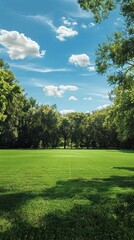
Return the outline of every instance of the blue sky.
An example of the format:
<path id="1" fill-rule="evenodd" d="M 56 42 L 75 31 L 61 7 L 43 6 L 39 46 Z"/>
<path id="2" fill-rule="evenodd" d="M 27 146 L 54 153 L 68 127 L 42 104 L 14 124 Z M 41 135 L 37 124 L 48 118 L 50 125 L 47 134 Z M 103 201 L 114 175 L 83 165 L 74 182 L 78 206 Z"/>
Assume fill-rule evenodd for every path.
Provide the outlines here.
<path id="1" fill-rule="evenodd" d="M 10 65 L 21 85 L 29 96 L 35 97 L 40 104 L 47 104 L 51 105 L 56 104 L 59 112 L 64 113 L 71 111 L 86 112 L 90 112 L 112 104 L 108 98 L 108 93 L 111 89 L 106 80 L 106 76 L 101 76 L 96 73 L 95 68 L 95 52 L 97 49 L 98 43 L 107 41 L 107 36 L 112 34 L 116 29 L 121 27 L 123 23 L 122 17 L 119 14 L 118 10 L 113 11 L 107 19 L 101 22 L 101 24 L 96 24 L 91 13 L 81 10 L 76 0 L 40 0 L 36 1 L 0 0 L 0 57 L 4 59 Z"/>

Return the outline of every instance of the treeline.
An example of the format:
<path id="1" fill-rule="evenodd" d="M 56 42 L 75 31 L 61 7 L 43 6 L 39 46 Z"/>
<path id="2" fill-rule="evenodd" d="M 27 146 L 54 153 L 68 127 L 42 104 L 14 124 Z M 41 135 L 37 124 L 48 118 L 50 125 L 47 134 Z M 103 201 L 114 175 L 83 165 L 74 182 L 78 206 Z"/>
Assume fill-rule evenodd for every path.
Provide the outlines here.
<path id="1" fill-rule="evenodd" d="M 1 58 L 0 63 L 0 148 L 60 148 L 58 147 L 68 148 L 134 148 L 133 141 L 132 131 L 128 135 L 128 130 L 131 126 L 130 121 L 125 130 L 122 125 L 118 124 L 116 113 L 116 108 L 114 105 L 105 109 L 96 111 L 91 114 L 78 113 L 78 112 L 62 115 L 57 111 L 56 106 L 38 105 L 35 99 L 27 97 L 19 84 L 15 79 L 13 72 L 8 67 Z"/>

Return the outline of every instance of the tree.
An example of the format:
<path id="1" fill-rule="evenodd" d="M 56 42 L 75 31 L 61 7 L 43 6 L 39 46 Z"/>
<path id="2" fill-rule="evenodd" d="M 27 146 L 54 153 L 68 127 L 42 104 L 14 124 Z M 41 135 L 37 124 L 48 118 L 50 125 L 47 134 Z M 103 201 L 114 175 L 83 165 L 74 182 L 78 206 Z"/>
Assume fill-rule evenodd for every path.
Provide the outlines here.
<path id="1" fill-rule="evenodd" d="M 31 97 L 28 100 L 27 95 L 24 95 L 23 98 L 23 106 L 22 110 L 20 114 L 18 128 L 18 147 L 27 148 L 31 147 L 31 142 L 29 134 L 29 123 L 28 114 L 30 109 L 33 109 L 38 108 L 38 103 L 37 105 L 36 99 L 35 99 Z"/>
<path id="2" fill-rule="evenodd" d="M 118 2 L 118 0 L 117 1 L 115 0 L 106 0 L 108 1 L 103 0 L 97 1 L 99 0 L 77 0 L 81 7 L 82 8 L 85 10 L 91 10 L 94 15 L 95 20 L 96 22 L 100 22 L 102 19 L 107 18 L 109 12 L 114 9 L 116 8 L 116 2 Z"/>
<path id="3" fill-rule="evenodd" d="M 91 146 L 90 144 L 92 140 L 92 130 L 91 119 L 90 114 L 86 114 L 83 120 L 82 121 L 81 125 L 83 126 L 82 134 L 83 144 L 87 149 Z"/>
<path id="4" fill-rule="evenodd" d="M 61 119 L 60 126 L 59 130 L 60 128 L 60 134 L 62 138 L 63 136 L 64 145 L 64 149 L 66 149 L 67 143 L 68 139 L 69 141 L 70 135 L 70 130 L 71 130 L 70 126 L 71 128 L 70 121 L 67 116 L 63 116 Z"/>
<path id="5" fill-rule="evenodd" d="M 129 89 L 125 89 L 121 86 L 118 86 L 113 92 L 116 96 L 114 99 L 114 103 L 110 110 L 110 112 L 107 120 L 110 122 L 112 121 L 112 126 L 113 124 L 117 127 L 116 128 L 118 135 L 119 140 L 126 143 L 127 147 L 134 147 L 134 140 L 133 142 L 134 134 L 134 91 L 134 82 Z"/>
<path id="6" fill-rule="evenodd" d="M 109 1 L 101 0 L 78 0 L 78 2 L 82 8 L 86 10 L 90 9 L 93 13 L 96 22 L 99 22 L 103 19 L 107 17 L 109 12 L 115 8 L 119 3 L 121 13 L 125 20 L 125 30 L 116 32 L 112 35 L 114 36 L 109 37 L 107 42 L 100 44 L 96 53 L 96 62 L 97 70 L 99 74 L 107 74 L 107 78 L 109 83 L 115 86 L 114 95 L 114 103 L 110 117 L 113 116 L 113 120 L 117 128 L 118 137 L 121 141 L 125 141 L 134 139 L 134 132 L 130 130 L 134 123 L 133 119 L 134 99 L 133 91 L 134 77 L 133 73 L 134 69 L 134 33 L 134 0 L 107 0 Z"/>
<path id="7" fill-rule="evenodd" d="M 126 17 L 126 22 L 130 30 L 130 32 L 134 32 L 133 31 L 132 27 L 130 27 L 131 23 L 133 23 L 134 13 L 134 4 L 133 0 L 97 0 L 77 0 L 77 1 L 83 9 L 89 11 L 90 9 L 92 13 L 93 13 L 95 21 L 98 22 L 99 22 L 104 19 L 108 17 L 109 12 L 113 10 L 118 6 L 120 6 L 120 10 L 122 15 L 125 17 Z"/>
<path id="8" fill-rule="evenodd" d="M 75 113 L 71 113 L 66 116 L 69 118 L 70 122 L 70 133 L 71 147 L 72 149 L 72 147 L 73 142 L 76 148 L 77 148 L 81 146 L 82 146 L 82 140 L 83 132 L 83 128 L 82 121 L 85 117 L 84 113 L 80 113 L 74 112 Z"/>
<path id="9" fill-rule="evenodd" d="M 16 144 L 16 140 L 18 135 L 17 129 L 18 125 L 18 121 L 21 109 L 22 109 L 23 105 L 23 91 L 22 89 L 16 80 L 12 71 L 10 70 L 9 69 L 8 64 L 7 66 L 1 58 L 0 63 L 0 144 L 1 146 L 6 145 L 6 147 L 14 146 Z"/>
<path id="10" fill-rule="evenodd" d="M 38 148 L 40 144 L 42 148 L 47 148 L 51 147 L 54 148 L 57 146 L 59 139 L 59 115 L 54 106 L 42 105 L 41 106 L 37 106 L 29 109 L 25 119 L 26 121 L 27 136 L 26 138 L 28 147 L 34 148 Z"/>

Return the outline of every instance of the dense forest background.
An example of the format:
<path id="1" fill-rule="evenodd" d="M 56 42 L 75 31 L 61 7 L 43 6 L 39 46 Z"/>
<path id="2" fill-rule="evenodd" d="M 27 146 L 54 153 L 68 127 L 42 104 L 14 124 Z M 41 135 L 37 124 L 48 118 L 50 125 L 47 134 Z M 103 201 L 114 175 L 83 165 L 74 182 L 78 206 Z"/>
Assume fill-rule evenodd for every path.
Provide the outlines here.
<path id="1" fill-rule="evenodd" d="M 63 116 L 57 111 L 56 106 L 39 105 L 34 98 L 28 98 L 25 94 L 8 65 L 4 63 L 3 59 L 0 60 L 0 148 L 54 148 L 58 147 L 81 148 L 134 148 L 134 63 L 134 4 L 133 0 L 112 0 L 108 1 L 100 0 L 98 6 L 98 0 L 78 0 L 78 2 L 83 9 L 92 11 L 96 22 L 98 22 L 107 17 L 109 12 L 118 6 L 125 23 L 123 30 L 115 32 L 112 36 L 108 38 L 107 42 L 99 44 L 96 54 L 96 67 L 99 74 L 107 75 L 107 79 L 110 85 L 113 85 L 113 89 L 109 96 L 113 104 L 111 107 L 96 111 L 90 114 L 78 113 L 70 113 Z"/>
<path id="2" fill-rule="evenodd" d="M 8 65 L 2 60 L 0 62 L 0 132 L 0 148 L 54 148 L 58 147 L 81 148 L 133 148 L 133 118 L 131 117 L 131 113 L 133 105 L 130 98 L 128 98 L 127 94 L 123 96 L 121 103 L 117 101 L 118 96 L 114 98 L 114 103 L 111 107 L 93 112 L 94 113 L 71 113 L 64 115 L 62 115 L 57 111 L 56 106 L 39 105 L 34 98 L 28 98 L 24 91 L 16 80 L 12 71 L 10 70 Z M 121 114 L 121 118 L 117 119 L 120 110 Z M 123 90 L 127 93 L 130 94 L 127 90 Z"/>

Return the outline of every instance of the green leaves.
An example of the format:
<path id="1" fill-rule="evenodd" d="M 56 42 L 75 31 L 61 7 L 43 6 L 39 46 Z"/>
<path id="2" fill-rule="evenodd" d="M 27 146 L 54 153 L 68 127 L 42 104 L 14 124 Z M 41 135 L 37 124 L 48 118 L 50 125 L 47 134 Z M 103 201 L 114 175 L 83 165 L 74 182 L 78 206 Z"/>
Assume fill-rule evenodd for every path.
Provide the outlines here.
<path id="1" fill-rule="evenodd" d="M 89 9 L 94 14 L 94 18 L 96 22 L 100 22 L 103 19 L 107 18 L 110 11 L 111 11 L 116 8 L 116 2 L 119 2 L 115 0 L 105 0 L 107 1 L 101 0 L 78 0 L 79 5 L 80 3 L 81 8 L 88 11 Z"/>

